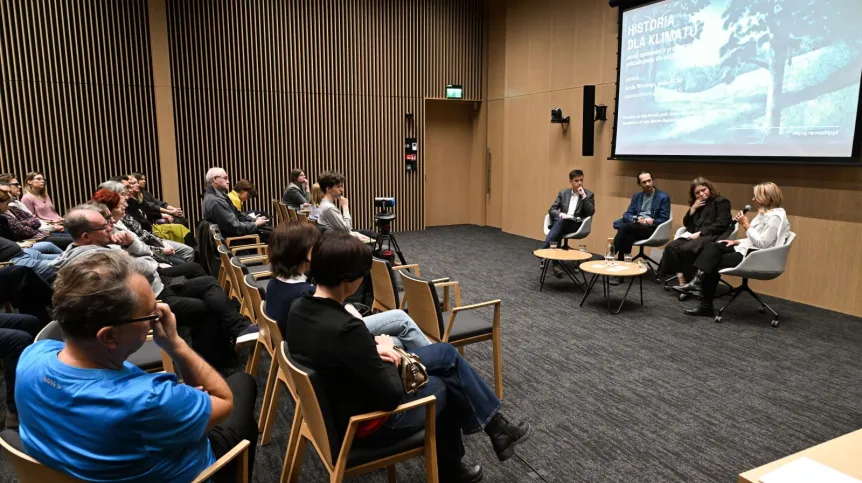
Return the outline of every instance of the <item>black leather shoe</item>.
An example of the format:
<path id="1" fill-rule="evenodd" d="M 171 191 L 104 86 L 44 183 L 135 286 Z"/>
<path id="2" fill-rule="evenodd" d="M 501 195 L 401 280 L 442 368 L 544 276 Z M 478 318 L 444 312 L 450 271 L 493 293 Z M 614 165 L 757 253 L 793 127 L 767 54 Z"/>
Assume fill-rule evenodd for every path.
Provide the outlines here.
<path id="1" fill-rule="evenodd" d="M 450 470 L 440 467 L 439 478 L 440 483 L 479 483 L 483 478 L 483 471 L 481 465 L 472 465 L 461 462 L 458 467 Z"/>
<path id="2" fill-rule="evenodd" d="M 561 279 L 563 276 L 563 272 L 561 268 L 555 264 L 552 268 L 553 268 L 553 274 L 555 278 Z"/>
<path id="3" fill-rule="evenodd" d="M 700 277 L 695 276 L 691 281 L 686 284 L 672 287 L 672 289 L 680 293 L 689 294 L 702 293 L 702 283 Z"/>
<path id="4" fill-rule="evenodd" d="M 619 277 L 609 277 L 608 280 L 608 284 L 614 286 L 616 286 L 621 285 L 622 281 L 623 280 Z"/>
<path id="5" fill-rule="evenodd" d="M 710 304 L 706 304 L 702 302 L 697 307 L 690 309 L 685 310 L 684 312 L 686 315 L 697 316 L 703 316 L 714 317 L 714 307 Z"/>
<path id="6" fill-rule="evenodd" d="M 502 414 L 498 413 L 488 424 L 485 429 L 491 440 L 494 449 L 500 461 L 506 461 L 514 455 L 514 447 L 530 438 L 532 431 L 530 423 L 522 422 L 515 425 L 508 421 Z"/>
<path id="7" fill-rule="evenodd" d="M 680 301 L 684 301 L 688 299 L 690 295 L 691 294 L 685 293 L 680 293 L 678 299 Z"/>

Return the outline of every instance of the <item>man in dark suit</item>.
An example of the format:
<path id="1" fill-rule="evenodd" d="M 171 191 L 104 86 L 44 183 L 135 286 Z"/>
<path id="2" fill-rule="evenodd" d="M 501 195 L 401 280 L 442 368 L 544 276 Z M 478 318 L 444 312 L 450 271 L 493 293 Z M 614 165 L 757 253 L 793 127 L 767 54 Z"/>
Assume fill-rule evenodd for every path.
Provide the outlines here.
<path id="1" fill-rule="evenodd" d="M 621 261 L 626 253 L 631 253 L 634 242 L 649 238 L 658 226 L 670 219 L 671 214 L 670 210 L 671 200 L 668 194 L 657 189 L 649 172 L 640 172 L 637 178 L 638 183 L 642 190 L 632 196 L 630 206 L 620 219 L 614 220 L 613 227 L 618 230 L 614 240 L 614 247 Z"/>
<path id="2" fill-rule="evenodd" d="M 584 172 L 576 168 L 569 173 L 569 182 L 571 186 L 561 190 L 548 211 L 550 218 L 550 230 L 541 248 L 549 248 L 552 242 L 559 243 L 564 236 L 576 232 L 579 228 L 583 219 L 593 215 L 595 211 L 594 193 L 583 188 Z"/>

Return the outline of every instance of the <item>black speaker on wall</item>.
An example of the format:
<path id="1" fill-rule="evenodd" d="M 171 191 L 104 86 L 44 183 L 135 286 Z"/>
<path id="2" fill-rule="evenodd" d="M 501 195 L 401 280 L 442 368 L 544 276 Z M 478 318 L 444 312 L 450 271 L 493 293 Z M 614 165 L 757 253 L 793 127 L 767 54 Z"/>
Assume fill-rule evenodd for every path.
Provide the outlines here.
<path id="1" fill-rule="evenodd" d="M 594 115 L 596 91 L 595 85 L 584 85 L 583 102 L 583 118 L 582 156 L 594 156 L 594 125 L 595 119 Z"/>

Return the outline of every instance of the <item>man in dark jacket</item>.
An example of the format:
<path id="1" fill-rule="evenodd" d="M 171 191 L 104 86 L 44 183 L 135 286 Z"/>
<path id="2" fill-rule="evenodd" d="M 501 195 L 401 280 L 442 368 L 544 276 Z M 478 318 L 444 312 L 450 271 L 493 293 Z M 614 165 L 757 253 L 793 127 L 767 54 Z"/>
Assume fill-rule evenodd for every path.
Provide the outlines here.
<path id="1" fill-rule="evenodd" d="M 632 196 L 630 206 L 620 219 L 614 221 L 613 227 L 618 230 L 614 240 L 614 246 L 620 260 L 622 260 L 625 254 L 631 253 L 633 245 L 636 241 L 647 239 L 651 236 L 658 226 L 670 219 L 671 213 L 670 208 L 671 202 L 668 194 L 657 189 L 649 172 L 641 172 L 636 179 L 642 191 Z"/>
<path id="2" fill-rule="evenodd" d="M 576 168 L 569 173 L 569 182 L 572 188 L 566 188 L 560 191 L 548 212 L 550 217 L 550 229 L 542 248 L 548 248 L 552 242 L 560 242 L 565 235 L 576 232 L 580 227 L 584 218 L 591 216 L 595 213 L 594 193 L 583 188 L 584 172 Z"/>
<path id="3" fill-rule="evenodd" d="M 202 206 L 203 218 L 209 222 L 218 226 L 221 233 L 225 238 L 255 234 L 259 234 L 264 242 L 268 241 L 268 230 L 262 229 L 270 220 L 262 216 L 256 216 L 252 219 L 238 212 L 227 196 L 229 185 L 229 179 L 225 169 L 214 167 L 209 170 L 206 175 L 206 182 L 207 186 L 204 195 Z"/>

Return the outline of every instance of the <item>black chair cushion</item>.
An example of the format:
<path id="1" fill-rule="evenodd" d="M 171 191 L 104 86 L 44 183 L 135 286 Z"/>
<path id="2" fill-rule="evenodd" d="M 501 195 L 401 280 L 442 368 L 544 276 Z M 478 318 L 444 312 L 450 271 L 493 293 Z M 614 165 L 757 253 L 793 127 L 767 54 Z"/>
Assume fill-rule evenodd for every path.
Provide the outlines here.
<path id="1" fill-rule="evenodd" d="M 449 340 L 451 342 L 482 335 L 489 334 L 492 332 L 493 322 L 484 320 L 471 311 L 463 311 L 457 313 Z M 448 323 L 451 312 L 443 312 L 442 315 L 444 326 Z"/>
<path id="2" fill-rule="evenodd" d="M 147 341 L 141 348 L 130 356 L 127 360 L 131 363 L 145 371 L 162 368 L 162 362 L 160 348 L 152 341 Z"/>
<path id="3" fill-rule="evenodd" d="M 252 282 L 253 286 L 257 287 L 264 300 L 265 300 L 265 295 L 267 286 L 270 280 L 271 279 L 265 278 L 263 279 L 259 279 Z"/>
<path id="4" fill-rule="evenodd" d="M 425 431 L 422 430 L 392 445 L 377 447 L 361 445 L 361 440 L 355 442 L 348 455 L 347 464 L 347 468 L 352 468 L 367 463 L 421 447 L 424 443 Z"/>
<path id="5" fill-rule="evenodd" d="M 256 273 L 266 272 L 271 271 L 271 264 L 263 264 L 259 265 L 246 265 L 248 272 L 253 274 Z"/>

